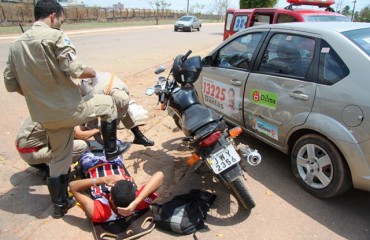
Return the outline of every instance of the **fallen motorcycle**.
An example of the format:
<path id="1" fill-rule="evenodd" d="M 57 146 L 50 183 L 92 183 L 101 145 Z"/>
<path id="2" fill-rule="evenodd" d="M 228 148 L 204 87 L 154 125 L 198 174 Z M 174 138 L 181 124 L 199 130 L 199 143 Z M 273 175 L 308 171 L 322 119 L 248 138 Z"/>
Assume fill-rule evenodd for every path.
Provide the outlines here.
<path id="1" fill-rule="evenodd" d="M 261 162 L 261 157 L 257 150 L 253 150 L 249 146 L 242 144 L 235 146 L 234 140 L 242 131 L 241 127 L 236 127 L 229 130 L 223 116 L 200 104 L 197 94 L 194 88 L 193 83 L 197 80 L 202 69 L 202 64 L 199 56 L 189 57 L 192 51 L 188 51 L 185 55 L 178 55 L 175 59 L 169 75 L 166 77 L 158 75 L 165 71 L 165 67 L 160 67 L 154 72 L 157 76 L 157 82 L 154 87 L 147 90 L 146 94 L 151 96 L 155 93 L 158 97 L 158 101 L 161 105 L 162 110 L 167 110 L 174 120 L 177 126 L 182 130 L 185 135 L 183 141 L 192 151 L 192 155 L 187 161 L 188 165 L 198 164 L 194 169 L 198 169 L 201 165 L 205 164 L 211 169 L 213 173 L 229 190 L 245 208 L 252 209 L 256 205 L 247 187 L 240 164 L 240 160 L 246 160 L 250 165 L 255 166 Z"/>

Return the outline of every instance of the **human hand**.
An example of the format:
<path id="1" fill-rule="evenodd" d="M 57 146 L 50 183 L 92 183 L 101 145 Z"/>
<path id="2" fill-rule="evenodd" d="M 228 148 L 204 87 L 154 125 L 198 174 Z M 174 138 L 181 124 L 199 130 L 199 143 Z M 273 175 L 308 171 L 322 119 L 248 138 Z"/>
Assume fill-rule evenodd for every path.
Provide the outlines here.
<path id="1" fill-rule="evenodd" d="M 118 212 L 121 216 L 129 216 L 133 214 L 136 207 L 137 207 L 137 203 L 134 201 L 132 202 L 131 202 L 129 206 L 125 208 L 119 207 L 117 208 Z"/>
<path id="2" fill-rule="evenodd" d="M 104 183 L 108 186 L 113 187 L 116 182 L 121 180 L 124 179 L 123 176 L 119 175 L 107 175 L 109 176 L 105 176 L 104 179 Z"/>

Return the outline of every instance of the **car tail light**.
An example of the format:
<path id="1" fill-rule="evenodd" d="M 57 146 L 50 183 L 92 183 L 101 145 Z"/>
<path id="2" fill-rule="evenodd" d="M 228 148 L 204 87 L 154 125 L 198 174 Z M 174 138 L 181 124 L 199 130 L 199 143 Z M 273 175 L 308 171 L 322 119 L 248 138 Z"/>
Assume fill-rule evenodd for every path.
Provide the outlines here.
<path id="1" fill-rule="evenodd" d="M 209 136 L 200 142 L 199 145 L 201 147 L 206 147 L 211 145 L 218 141 L 218 140 L 221 136 L 221 132 L 219 131 L 218 131 L 214 133 Z"/>
<path id="2" fill-rule="evenodd" d="M 190 167 L 191 166 L 197 162 L 200 158 L 196 153 L 194 153 L 188 158 L 187 163 Z"/>
<path id="3" fill-rule="evenodd" d="M 242 131 L 241 127 L 236 127 L 234 128 L 229 130 L 229 134 L 231 137 L 232 138 L 236 138 L 240 133 L 241 135 Z"/>

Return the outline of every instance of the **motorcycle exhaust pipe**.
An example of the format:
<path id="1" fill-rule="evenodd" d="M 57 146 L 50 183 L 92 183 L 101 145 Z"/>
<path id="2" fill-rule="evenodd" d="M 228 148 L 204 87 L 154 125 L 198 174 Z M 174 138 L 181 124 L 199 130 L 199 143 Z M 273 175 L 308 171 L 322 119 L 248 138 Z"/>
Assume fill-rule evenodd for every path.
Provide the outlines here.
<path id="1" fill-rule="evenodd" d="M 237 147 L 237 149 L 244 160 L 246 160 L 248 164 L 249 164 L 252 166 L 256 166 L 260 164 L 262 160 L 262 156 L 257 152 L 259 151 L 251 149 L 249 146 L 243 144 L 239 144 Z"/>
<path id="2" fill-rule="evenodd" d="M 248 154 L 247 158 L 247 162 L 252 166 L 256 166 L 260 164 L 262 159 L 260 154 L 259 154 L 257 150 L 254 150 L 254 151 Z"/>

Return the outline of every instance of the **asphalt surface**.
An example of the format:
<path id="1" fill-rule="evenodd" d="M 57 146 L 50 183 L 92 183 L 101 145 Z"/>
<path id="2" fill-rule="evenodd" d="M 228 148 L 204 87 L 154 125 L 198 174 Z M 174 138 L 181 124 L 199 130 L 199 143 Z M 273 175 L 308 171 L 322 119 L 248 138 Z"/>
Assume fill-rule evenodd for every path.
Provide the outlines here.
<path id="1" fill-rule="evenodd" d="M 100 33 L 68 33 L 83 61 L 101 71 L 113 71 L 129 85 L 131 97 L 149 112 L 149 120 L 141 128 L 145 135 L 156 142 L 154 147 L 146 147 L 135 145 L 124 155 L 126 167 L 139 186 L 154 172 L 160 170 L 165 173 L 164 185 L 159 189 L 160 196 L 157 202 L 162 202 L 177 194 L 183 193 L 193 188 L 200 188 L 215 193 L 217 198 L 206 219 L 209 230 L 197 233 L 198 240 L 226 239 L 370 239 L 370 193 L 353 189 L 338 198 L 327 200 L 318 199 L 305 192 L 297 185 L 292 174 L 288 157 L 244 134 L 236 140 L 259 150 L 263 157 L 263 162 L 258 166 L 253 168 L 245 165 L 247 184 L 257 204 L 253 210 L 249 211 L 242 208 L 223 185 L 215 180 L 208 170 L 202 168 L 200 172 L 194 173 L 186 166 L 185 161 L 190 154 L 187 148 L 181 144 L 182 133 L 175 125 L 172 119 L 160 110 L 155 97 L 144 96 L 145 88 L 153 86 L 155 80 L 154 69 L 160 65 L 170 65 L 173 57 L 180 53 L 184 53 L 190 48 L 197 54 L 204 56 L 215 46 L 222 41 L 222 24 L 205 24 L 200 32 L 195 31 L 191 33 L 173 32 L 172 26 L 156 26 L 144 28 L 116 29 Z M 29 115 L 24 99 L 15 93 L 7 93 L 3 84 L 0 84 L 1 113 L 0 124 L 3 128 L 0 132 L 0 239 L 94 239 L 90 222 L 79 207 L 72 208 L 64 218 L 56 220 L 50 216 L 53 209 L 47 188 L 38 171 L 27 166 L 19 157 L 14 147 L 14 139 L 20 123 Z M 193 239 L 192 235 L 182 236 L 155 229 L 140 239 Z M 7 47 L 11 39 L 0 36 L 0 71 L 3 72 L 7 54 Z M 127 129 L 120 129 L 119 138 L 132 142 L 133 136 Z"/>

